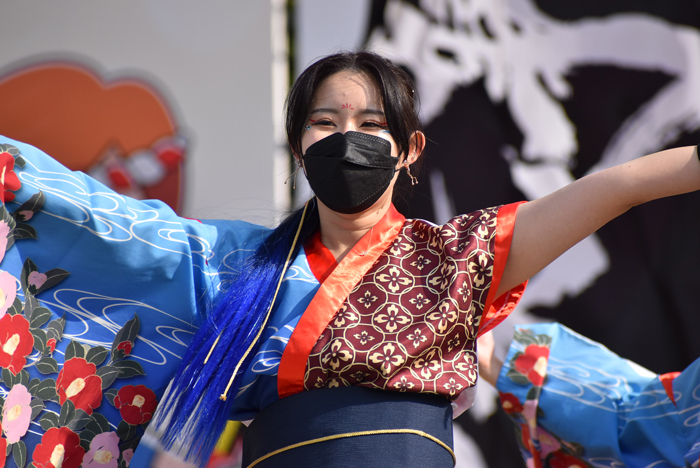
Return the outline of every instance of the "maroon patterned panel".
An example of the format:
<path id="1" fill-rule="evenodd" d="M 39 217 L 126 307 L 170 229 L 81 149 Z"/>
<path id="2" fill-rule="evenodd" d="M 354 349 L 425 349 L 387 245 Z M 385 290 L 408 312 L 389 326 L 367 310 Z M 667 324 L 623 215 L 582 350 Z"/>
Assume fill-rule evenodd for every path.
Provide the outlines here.
<path id="1" fill-rule="evenodd" d="M 306 389 L 357 385 L 387 390 L 444 394 L 454 398 L 464 389 L 475 384 L 477 379 L 476 334 L 492 280 L 498 207 L 459 216 L 441 227 L 419 220 L 407 220 L 397 238 L 381 256 L 351 293 L 319 338 L 308 359 L 304 385 Z"/>

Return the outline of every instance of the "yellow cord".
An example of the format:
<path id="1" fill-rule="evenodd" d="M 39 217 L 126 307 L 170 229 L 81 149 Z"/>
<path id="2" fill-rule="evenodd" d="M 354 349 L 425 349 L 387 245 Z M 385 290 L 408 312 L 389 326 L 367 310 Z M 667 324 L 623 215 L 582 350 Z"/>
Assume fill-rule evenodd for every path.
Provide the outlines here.
<path id="1" fill-rule="evenodd" d="M 216 339 L 211 348 L 207 356 L 204 361 L 204 363 L 205 365 L 208 361 L 220 338 L 221 336 L 221 334 L 219 334 Z"/>
<path id="2" fill-rule="evenodd" d="M 275 292 L 271 303 L 266 314 L 265 319 L 256 336 L 242 357 L 237 364 L 224 392 L 219 397 L 221 400 L 226 401 L 228 392 L 237 374 L 240 367 L 264 330 L 270 315 L 287 269 L 298 239 L 305 217 L 308 205 L 308 200 L 303 209 L 301 220 L 297 229 L 291 248 L 289 252 Z"/>
<path id="3" fill-rule="evenodd" d="M 259 458 L 249 465 L 248 468 L 251 468 L 265 460 L 273 456 L 289 450 L 317 443 L 344 438 L 372 435 L 391 434 L 413 434 L 427 438 L 438 444 L 449 452 L 453 460 L 453 464 L 456 464 L 456 457 L 453 451 L 449 446 L 439 439 L 429 434 L 419 430 L 407 429 L 389 429 L 383 430 L 364 431 L 332 435 L 297 443 L 278 449 Z"/>

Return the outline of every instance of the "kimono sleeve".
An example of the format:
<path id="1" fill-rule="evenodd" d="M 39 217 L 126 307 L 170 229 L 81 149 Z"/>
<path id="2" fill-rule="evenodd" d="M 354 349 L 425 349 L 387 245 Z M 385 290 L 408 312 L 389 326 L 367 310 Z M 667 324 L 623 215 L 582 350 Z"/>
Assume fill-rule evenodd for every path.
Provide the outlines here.
<path id="1" fill-rule="evenodd" d="M 32 460 L 36 466 L 45 466 L 55 444 L 65 445 L 64 466 L 89 465 L 99 445 L 111 447 L 113 459 L 128 460 L 182 356 L 206 304 L 212 301 L 221 286 L 235 276 L 234 261 L 253 249 L 265 229 L 245 223 L 228 221 L 202 222 L 180 218 L 165 204 L 157 201 L 138 201 L 119 195 L 84 174 L 70 171 L 42 152 L 26 144 L 0 137 L 1 191 L 4 203 L 0 209 L 0 372 L 2 392 L 18 413 L 12 424 L 2 423 L 8 450 L 0 449 L 0 465 L 11 466 Z"/>
<path id="2" fill-rule="evenodd" d="M 486 333 L 507 318 L 519 301 L 525 289 L 527 281 L 495 298 L 504 271 L 510 248 L 518 207 L 521 202 L 507 205 L 481 210 L 454 218 L 440 228 L 440 238 L 443 245 L 442 249 L 457 266 L 457 280 L 454 284 L 450 293 L 452 297 L 471 295 L 471 305 L 478 308 L 479 322 L 478 335 Z"/>
<path id="3" fill-rule="evenodd" d="M 697 397 L 700 386 L 700 360 L 682 372 L 660 376 L 616 355 L 606 348 L 558 324 L 538 324 L 516 328 L 515 335 L 497 383 L 502 407 L 515 425 L 517 440 L 528 466 L 697 466 L 700 449 L 700 408 Z"/>

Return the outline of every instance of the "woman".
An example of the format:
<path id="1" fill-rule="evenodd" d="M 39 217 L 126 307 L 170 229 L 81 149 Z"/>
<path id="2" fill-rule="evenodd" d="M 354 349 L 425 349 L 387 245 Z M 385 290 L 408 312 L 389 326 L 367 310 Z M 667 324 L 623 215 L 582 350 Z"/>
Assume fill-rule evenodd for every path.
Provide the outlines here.
<path id="1" fill-rule="evenodd" d="M 30 456 L 37 467 L 62 460 L 64 467 L 114 460 L 128 462 L 142 426 L 152 418 L 155 400 L 174 371 L 173 358 L 183 352 L 182 330 L 197 319 L 193 311 L 207 309 L 161 406 L 157 428 L 166 446 L 195 461 L 204 462 L 226 418 L 254 419 L 245 438 L 247 466 L 452 466 L 450 400 L 467 401 L 476 381 L 475 337 L 498 324 L 516 304 L 527 279 L 581 239 L 635 204 L 700 188 L 700 163 L 693 147 L 668 150 L 583 179 L 547 197 L 526 204 L 487 209 L 457 217 L 443 226 L 403 218 L 390 204 L 398 171 L 415 168 L 424 146 L 411 84 L 404 71 L 372 53 L 331 55 L 308 68 L 295 83 L 289 97 L 287 127 L 291 151 L 318 196 L 272 231 L 242 222 L 180 220 L 158 203 L 141 203 L 111 194 L 83 176 L 69 173 L 33 147 L 7 141 L 4 187 L 20 206 L 12 216 L 5 214 L 10 248 L 1 267 L 20 278 L 24 300 L 7 315 L 19 332 L 0 338 L 0 347 L 25 358 L 33 352 L 19 334 L 31 331 L 36 352 L 53 360 L 56 348 L 65 354 L 65 363 L 44 362 L 5 364 L 14 408 L 38 407 L 28 413 L 34 431 L 14 430 L 11 452 L 18 466 Z M 77 342 L 54 339 L 60 309 L 69 313 L 65 329 Z M 28 241 L 28 220 L 36 234 L 51 233 L 48 240 Z M 112 342 L 110 361 L 100 360 L 100 345 Z M 56 379 L 32 380 L 37 372 L 60 372 Z M 32 389 L 42 403 L 22 406 Z M 35 296 L 65 280 L 52 296 Z M 17 448 L 26 438 L 35 451 Z M 56 396 L 35 391 L 53 386 Z M 133 376 L 133 386 L 114 380 Z M 65 295 L 79 295 L 69 304 Z M 5 302 L 17 303 L 9 292 Z M 65 265 L 76 262 L 75 272 Z"/>
<path id="2" fill-rule="evenodd" d="M 354 416 L 359 409 L 347 400 L 366 398 L 364 392 L 351 393 L 345 387 L 379 388 L 388 392 L 371 397 L 393 399 L 396 393 L 435 393 L 453 398 L 475 384 L 474 338 L 499 322 L 516 303 L 526 280 L 572 245 L 633 205 L 661 196 L 699 188 L 700 169 L 692 148 L 674 150 L 582 180 L 551 196 L 519 207 L 510 206 L 460 216 L 440 228 L 397 216 L 390 203 L 397 170 L 408 170 L 417 161 L 424 146 L 409 82 L 400 70 L 370 54 L 331 56 L 310 67 L 300 76 L 290 93 L 287 124 L 290 146 L 316 194 L 320 233 L 314 227 L 306 232 L 316 236 L 304 242 L 307 258 L 321 285 L 300 319 L 297 312 L 289 322 L 273 322 L 272 329 L 294 328 L 294 333 L 267 334 L 271 340 L 289 339 L 286 347 L 273 348 L 281 353 L 280 365 L 269 366 L 277 391 L 253 391 L 271 396 L 265 403 L 252 403 L 253 412 L 270 404 L 256 419 L 249 430 L 247 463 L 293 464 L 295 460 L 333 460 L 331 453 L 361 452 L 376 463 L 380 447 L 394 446 L 384 463 L 425 465 L 418 453 L 430 453 L 430 466 L 437 466 L 440 455 L 448 455 L 438 442 L 408 436 L 399 448 L 395 435 L 375 435 L 360 442 L 352 435 L 378 429 L 419 429 L 435 436 L 444 428 L 421 426 L 424 416 L 393 423 L 394 413 L 384 413 L 364 425 L 351 426 L 347 421 L 356 418 L 366 423 L 371 415 Z M 325 449 L 312 442 L 329 436 L 325 414 L 337 411 L 343 416 L 331 435 L 344 437 Z M 181 393 L 192 380 L 209 378 L 200 363 L 193 357 L 175 393 Z M 235 371 L 239 359 L 230 359 L 228 369 L 208 393 L 215 397 L 225 392 L 224 384 Z M 251 372 L 242 381 L 241 403 L 256 384 L 262 387 L 259 376 Z M 202 363 L 216 343 L 218 333 L 210 333 L 199 352 Z M 292 433 L 279 427 L 303 417 L 307 420 Z M 197 397 L 180 409 L 202 408 L 214 412 Z M 230 356 L 247 347 L 236 343 L 221 355 Z M 344 387 L 344 391 L 308 392 L 318 387 Z M 408 403 L 404 397 L 397 402 L 396 414 L 413 412 L 399 405 Z M 308 399 L 319 412 L 310 416 Z M 212 364 L 212 372 L 218 372 L 225 364 Z M 438 421 L 446 419 L 433 414 L 429 420 Z M 366 406 L 391 403 L 373 401 Z M 396 453 L 404 454 L 407 460 L 399 460 Z M 263 343 L 261 360 L 268 350 Z"/>

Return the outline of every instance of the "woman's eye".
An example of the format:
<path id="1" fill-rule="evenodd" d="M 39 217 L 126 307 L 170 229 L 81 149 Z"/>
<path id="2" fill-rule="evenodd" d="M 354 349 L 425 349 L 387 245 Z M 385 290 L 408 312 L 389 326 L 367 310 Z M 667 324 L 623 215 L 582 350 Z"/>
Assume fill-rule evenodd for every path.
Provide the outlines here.
<path id="1" fill-rule="evenodd" d="M 384 130 L 388 128 L 387 124 L 383 122 L 377 122 L 369 121 L 362 124 L 362 127 L 377 130 Z"/>
<path id="2" fill-rule="evenodd" d="M 330 120 L 326 119 L 321 119 L 317 120 L 310 120 L 310 122 L 312 125 L 319 126 L 332 126 L 333 124 L 334 123 Z"/>

